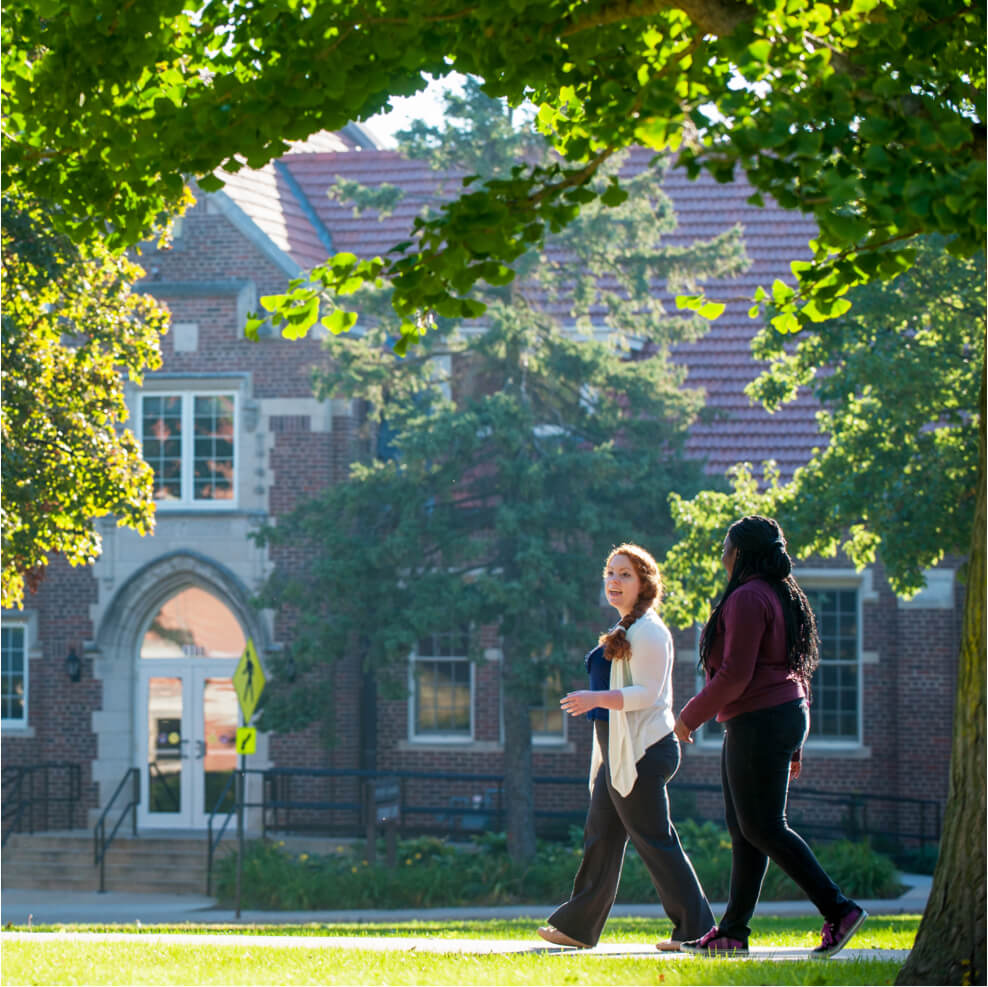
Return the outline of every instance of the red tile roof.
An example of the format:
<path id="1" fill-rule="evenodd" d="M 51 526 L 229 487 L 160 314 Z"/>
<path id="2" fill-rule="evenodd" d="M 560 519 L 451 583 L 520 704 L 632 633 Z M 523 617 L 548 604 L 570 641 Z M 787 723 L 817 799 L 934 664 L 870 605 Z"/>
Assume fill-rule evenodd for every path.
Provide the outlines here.
<path id="1" fill-rule="evenodd" d="M 224 190 L 270 239 L 273 243 L 303 268 L 310 268 L 326 260 L 327 250 L 321 241 L 314 226 L 285 177 L 273 161 L 260 170 L 244 169 L 234 174 L 221 173 L 225 184 Z"/>
<path id="2" fill-rule="evenodd" d="M 768 202 L 762 209 L 745 202 L 753 190 L 743 181 L 719 185 L 706 175 L 690 182 L 682 171 L 670 170 L 663 186 L 675 206 L 679 228 L 664 241 L 675 247 L 720 233 L 740 223 L 751 265 L 744 275 L 720 285 L 708 286 L 709 296 L 735 299 L 699 341 L 677 347 L 674 357 L 688 367 L 687 384 L 705 389 L 708 406 L 726 415 L 726 419 L 692 428 L 689 451 L 706 459 L 709 472 L 721 474 L 736 462 L 776 459 L 785 479 L 822 443 L 815 422 L 817 406 L 811 394 L 771 415 L 748 399 L 743 389 L 761 370 L 750 354 L 750 340 L 762 323 L 748 318 L 749 299 L 758 285 L 769 287 L 776 277 L 791 282 L 790 261 L 809 256 L 808 242 L 816 233 L 812 220 Z M 333 251 L 350 251 L 364 258 L 381 254 L 408 236 L 412 221 L 426 202 L 439 202 L 459 189 L 459 174 L 433 172 L 424 162 L 404 160 L 396 151 L 350 149 L 341 151 L 292 153 L 280 159 L 332 240 Z M 326 258 L 315 228 L 271 165 L 260 173 L 233 175 L 225 191 L 284 249 L 305 268 Z M 399 186 L 406 195 L 390 216 L 380 217 L 370 211 L 358 217 L 351 206 L 329 198 L 326 191 L 338 177 L 371 186 L 387 183 Z M 636 149 L 623 167 L 632 170 L 643 168 L 652 155 Z M 674 300 L 667 299 L 668 309 L 675 312 Z"/>

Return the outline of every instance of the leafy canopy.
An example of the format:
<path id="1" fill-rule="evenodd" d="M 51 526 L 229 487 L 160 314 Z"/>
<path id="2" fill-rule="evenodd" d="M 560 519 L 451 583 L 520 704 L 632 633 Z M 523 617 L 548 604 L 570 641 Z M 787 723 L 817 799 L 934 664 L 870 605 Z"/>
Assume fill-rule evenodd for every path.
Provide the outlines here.
<path id="1" fill-rule="evenodd" d="M 143 533 L 153 529 L 152 471 L 143 461 L 135 436 L 119 427 L 128 419 L 122 374 L 139 384 L 144 370 L 160 367 L 159 337 L 167 325 L 167 313 L 148 295 L 134 293 L 130 287 L 144 274 L 139 267 L 112 253 L 95 237 L 81 248 L 49 229 L 46 209 L 5 195 L 3 200 L 2 361 L 3 558 L 2 595 L 3 607 L 22 607 L 25 586 L 34 587 L 53 553 L 60 553 L 72 564 L 90 563 L 100 554 L 101 538 L 95 519 L 114 513 L 119 523 Z"/>
<path id="2" fill-rule="evenodd" d="M 801 0 L 668 0 L 564 2 L 549 0 L 408 3 L 403 0 L 156 0 L 108 7 L 79 0 L 13 0 L 3 17 L 3 179 L 57 204 L 59 226 L 79 237 L 110 222 L 110 243 L 133 244 L 180 201 L 185 180 L 196 176 L 205 190 L 221 187 L 215 171 L 259 166 L 286 151 L 289 141 L 367 117 L 424 85 L 424 73 L 475 75 L 488 93 L 518 106 L 528 99 L 561 157 L 472 183 L 384 258 L 338 257 L 270 303 L 275 320 L 297 335 L 323 317 L 336 332 L 353 325 L 343 301 L 362 283 L 387 278 L 406 344 L 427 330 L 426 312 L 466 319 L 482 314 L 482 289 L 531 248 L 572 222 L 590 200 L 618 203 L 623 193 L 619 181 L 596 186 L 590 181 L 617 150 L 635 144 L 673 154 L 692 174 L 705 169 L 722 181 L 744 172 L 756 193 L 813 215 L 819 228 L 812 260 L 795 266 L 796 288 L 779 281 L 758 291 L 755 306 L 772 303 L 776 327 L 786 331 L 845 312 L 851 285 L 893 277 L 911 264 L 915 237 L 936 232 L 962 257 L 981 249 L 985 233 L 985 5 L 975 0 L 851 0 L 839 5 Z"/>

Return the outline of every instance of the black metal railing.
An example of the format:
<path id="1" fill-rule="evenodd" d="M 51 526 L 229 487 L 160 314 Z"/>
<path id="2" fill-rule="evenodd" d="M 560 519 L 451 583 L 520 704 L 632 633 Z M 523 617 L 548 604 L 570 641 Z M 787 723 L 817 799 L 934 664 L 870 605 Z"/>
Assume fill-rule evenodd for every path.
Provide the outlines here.
<path id="1" fill-rule="evenodd" d="M 408 831 L 469 832 L 504 828 L 503 775 L 416 771 L 370 771 L 351 769 L 274 768 L 256 772 L 263 775 L 262 814 L 262 836 L 269 831 L 289 832 L 324 828 L 329 832 L 359 832 L 364 824 L 363 783 L 385 777 L 398 779 L 401 828 Z M 940 841 L 941 805 L 937 800 L 854 792 L 831 792 L 799 786 L 789 790 L 789 814 L 808 835 L 831 839 L 876 837 L 918 843 L 920 847 Z M 705 796 L 714 809 L 708 813 L 695 808 L 680 815 L 722 821 L 719 784 L 674 782 L 669 791 L 674 798 Z M 536 822 L 582 824 L 586 807 L 569 796 L 555 800 L 573 808 L 536 807 Z M 587 787 L 587 777 L 559 776 L 535 776 L 532 783 L 545 794 L 550 786 Z M 415 798 L 415 790 L 426 791 L 436 788 L 415 782 L 442 782 L 450 791 L 439 805 L 434 798 Z"/>
<path id="2" fill-rule="evenodd" d="M 181 808 L 180 801 L 180 794 L 178 789 L 179 775 L 175 773 L 165 774 L 156 761 L 148 761 L 148 807 L 149 811 L 179 812 Z"/>
<path id="3" fill-rule="evenodd" d="M 13 832 L 42 832 L 60 828 L 75 829 L 76 809 L 81 801 L 81 765 L 69 762 L 46 762 L 25 766 L 4 766 L 0 778 L 0 802 L 2 806 L 2 833 L 0 845 L 5 845 Z"/>
<path id="4" fill-rule="evenodd" d="M 105 892 L 105 863 L 107 853 L 119 829 L 129 812 L 131 816 L 132 835 L 137 836 L 137 809 L 140 798 L 140 773 L 138 768 L 132 767 L 127 770 L 101 814 L 94 828 L 94 865 L 100 867 L 100 892 Z M 108 837 L 106 831 L 107 817 L 117 801 L 126 791 L 129 782 L 130 786 L 130 799 L 121 809 L 120 814 Z"/>
<path id="5" fill-rule="evenodd" d="M 256 769 L 236 770 L 231 772 L 219 793 L 207 821 L 207 856 L 206 895 L 212 895 L 213 868 L 217 849 L 231 820 L 235 817 L 238 810 L 238 799 L 243 798 L 246 787 L 246 774 L 264 774 L 264 772 Z M 238 781 L 238 775 L 243 774 L 243 778 Z"/>

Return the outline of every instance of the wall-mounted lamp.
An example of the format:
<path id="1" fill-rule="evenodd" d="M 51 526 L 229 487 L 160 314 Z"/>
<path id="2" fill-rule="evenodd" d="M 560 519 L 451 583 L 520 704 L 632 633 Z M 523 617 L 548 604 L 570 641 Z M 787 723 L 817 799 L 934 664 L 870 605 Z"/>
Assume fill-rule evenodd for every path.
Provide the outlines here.
<path id="1" fill-rule="evenodd" d="M 295 681 L 297 672 L 295 661 L 290 651 L 288 653 L 283 663 L 283 673 L 285 681 L 292 683 Z"/>
<path id="2" fill-rule="evenodd" d="M 80 659 L 77 655 L 73 647 L 65 660 L 65 670 L 71 682 L 80 682 L 82 674 L 82 663 Z"/>

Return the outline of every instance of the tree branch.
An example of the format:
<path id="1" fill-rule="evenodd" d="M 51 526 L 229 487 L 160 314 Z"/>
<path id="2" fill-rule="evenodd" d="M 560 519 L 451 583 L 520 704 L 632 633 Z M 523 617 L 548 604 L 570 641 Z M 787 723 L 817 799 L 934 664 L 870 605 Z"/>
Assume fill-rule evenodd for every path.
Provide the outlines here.
<path id="1" fill-rule="evenodd" d="M 728 35 L 741 24 L 752 18 L 754 12 L 751 7 L 736 0 L 635 0 L 616 0 L 573 22 L 559 33 L 560 38 L 618 23 L 639 18 L 647 18 L 668 10 L 682 10 L 703 33 L 718 36 Z"/>
<path id="2" fill-rule="evenodd" d="M 678 10 L 686 14 L 703 35 L 726 37 L 755 16 L 755 10 L 751 5 L 735 0 L 647 0 L 640 2 L 633 0 L 617 0 L 597 10 L 584 18 L 573 22 L 559 33 L 559 37 L 565 37 L 617 23 L 640 18 L 647 18 L 668 10 Z M 859 74 L 848 58 L 831 44 L 805 33 L 804 38 L 813 48 L 826 47 L 831 53 L 831 64 L 840 71 L 855 75 Z"/>

